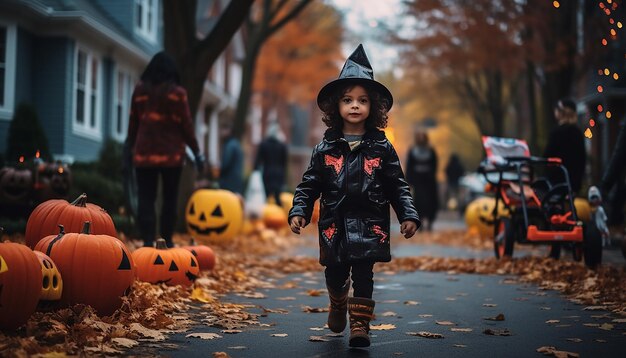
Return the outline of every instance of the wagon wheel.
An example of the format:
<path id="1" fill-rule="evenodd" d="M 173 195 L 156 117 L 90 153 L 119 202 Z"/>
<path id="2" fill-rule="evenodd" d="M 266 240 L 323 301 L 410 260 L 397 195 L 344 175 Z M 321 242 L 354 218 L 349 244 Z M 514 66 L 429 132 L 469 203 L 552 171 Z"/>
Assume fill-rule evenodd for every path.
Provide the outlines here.
<path id="1" fill-rule="evenodd" d="M 513 254 L 513 248 L 515 239 L 514 234 L 513 226 L 509 218 L 503 218 L 499 219 L 496 219 L 495 225 L 494 248 L 495 257 L 499 259 L 505 256 L 511 257 Z"/>
<path id="2" fill-rule="evenodd" d="M 584 232 L 582 248 L 583 247 L 585 263 L 589 268 L 595 268 L 601 263 L 602 259 L 603 250 L 602 243 L 602 236 L 596 225 L 593 223 L 589 223 L 583 226 Z"/>

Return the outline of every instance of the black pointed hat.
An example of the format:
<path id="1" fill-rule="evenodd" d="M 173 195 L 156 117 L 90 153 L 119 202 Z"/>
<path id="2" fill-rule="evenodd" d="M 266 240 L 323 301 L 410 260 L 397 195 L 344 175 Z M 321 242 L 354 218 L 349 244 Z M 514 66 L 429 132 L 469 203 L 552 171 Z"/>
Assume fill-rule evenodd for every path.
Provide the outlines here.
<path id="1" fill-rule="evenodd" d="M 378 92 L 385 102 L 388 110 L 392 107 L 393 99 L 391 92 L 382 84 L 374 80 L 373 70 L 362 45 L 361 43 L 346 61 L 339 75 L 338 79 L 332 81 L 323 87 L 318 94 L 317 101 L 319 108 L 322 101 L 331 96 L 336 89 L 347 84 L 364 84 Z"/>

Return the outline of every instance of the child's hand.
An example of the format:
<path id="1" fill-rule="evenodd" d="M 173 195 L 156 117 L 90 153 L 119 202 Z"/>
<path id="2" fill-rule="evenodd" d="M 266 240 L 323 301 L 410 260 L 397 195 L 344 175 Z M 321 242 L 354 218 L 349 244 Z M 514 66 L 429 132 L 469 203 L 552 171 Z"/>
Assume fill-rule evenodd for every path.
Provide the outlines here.
<path id="1" fill-rule="evenodd" d="M 404 236 L 406 240 L 412 237 L 415 233 L 417 229 L 417 224 L 413 221 L 408 220 L 401 223 L 401 232 Z"/>
<path id="2" fill-rule="evenodd" d="M 305 226 L 306 222 L 304 218 L 300 216 L 293 216 L 290 221 L 290 227 L 293 233 L 300 234 L 300 229 Z"/>

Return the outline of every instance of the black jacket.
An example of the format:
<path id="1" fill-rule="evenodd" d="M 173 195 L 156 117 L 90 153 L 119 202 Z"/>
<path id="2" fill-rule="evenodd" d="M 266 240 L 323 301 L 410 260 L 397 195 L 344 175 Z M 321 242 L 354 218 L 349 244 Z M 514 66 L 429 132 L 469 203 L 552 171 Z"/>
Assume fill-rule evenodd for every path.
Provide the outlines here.
<path id="1" fill-rule="evenodd" d="M 302 216 L 309 224 L 315 200 L 321 195 L 319 223 L 320 264 L 325 265 L 354 262 L 361 260 L 390 261 L 390 204 L 394 209 L 400 222 L 411 220 L 420 225 L 418 214 L 414 207 L 408 185 L 405 180 L 397 153 L 382 131 L 372 130 L 366 132 L 361 143 L 351 151 L 341 131 L 330 129 L 325 132 L 323 141 L 314 148 L 310 164 L 294 194 L 293 206 L 289 213 L 289 220 L 294 216 Z"/>

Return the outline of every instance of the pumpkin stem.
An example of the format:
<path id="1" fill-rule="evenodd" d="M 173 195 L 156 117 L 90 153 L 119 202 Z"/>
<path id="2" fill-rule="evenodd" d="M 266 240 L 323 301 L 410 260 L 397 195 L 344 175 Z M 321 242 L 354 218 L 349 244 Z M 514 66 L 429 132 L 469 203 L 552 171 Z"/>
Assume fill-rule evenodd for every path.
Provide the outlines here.
<path id="1" fill-rule="evenodd" d="M 166 242 L 163 238 L 160 238 L 156 240 L 156 249 L 165 250 L 169 249 L 168 248 Z"/>
<path id="2" fill-rule="evenodd" d="M 89 221 L 85 221 L 83 227 L 83 228 L 81 232 L 83 234 L 90 234 L 90 227 L 91 223 Z"/>
<path id="3" fill-rule="evenodd" d="M 60 224 L 58 224 L 59 230 L 59 235 L 61 235 L 65 234 L 64 226 Z"/>
<path id="4" fill-rule="evenodd" d="M 71 204 L 72 205 L 82 207 L 86 207 L 87 200 L 87 196 L 86 193 L 82 193 L 81 195 L 74 200 Z"/>

